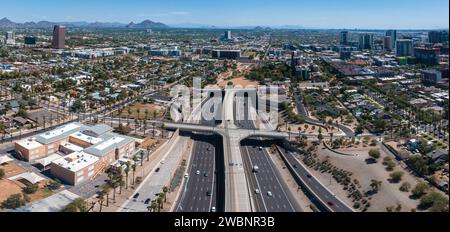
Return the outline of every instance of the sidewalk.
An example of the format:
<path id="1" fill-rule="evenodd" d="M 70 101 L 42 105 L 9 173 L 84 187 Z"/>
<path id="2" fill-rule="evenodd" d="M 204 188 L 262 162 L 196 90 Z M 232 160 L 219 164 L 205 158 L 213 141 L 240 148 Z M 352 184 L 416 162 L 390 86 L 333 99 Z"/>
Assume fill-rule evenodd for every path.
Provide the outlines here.
<path id="1" fill-rule="evenodd" d="M 120 209 L 121 206 L 131 197 L 135 190 L 138 186 L 136 184 L 132 186 L 132 171 L 130 171 L 128 179 L 128 185 L 129 183 L 128 190 L 123 186 L 121 195 L 118 187 L 116 193 L 116 198 L 114 202 L 113 197 L 113 191 L 111 191 L 109 199 L 109 205 L 110 206 L 106 207 L 106 196 L 102 208 L 102 212 L 115 212 Z M 141 167 L 138 161 L 135 175 L 135 179 L 138 177 L 142 177 L 144 178 L 149 175 L 152 170 L 160 163 L 165 154 L 157 151 L 164 148 L 167 144 L 168 140 L 163 142 L 157 150 L 152 154 L 156 155 L 150 155 L 148 162 L 146 158 L 144 158 L 143 167 Z M 93 209 L 93 212 L 99 212 L 100 206 L 97 198 L 95 196 L 87 200 L 89 202 L 95 202 L 97 203 Z"/>

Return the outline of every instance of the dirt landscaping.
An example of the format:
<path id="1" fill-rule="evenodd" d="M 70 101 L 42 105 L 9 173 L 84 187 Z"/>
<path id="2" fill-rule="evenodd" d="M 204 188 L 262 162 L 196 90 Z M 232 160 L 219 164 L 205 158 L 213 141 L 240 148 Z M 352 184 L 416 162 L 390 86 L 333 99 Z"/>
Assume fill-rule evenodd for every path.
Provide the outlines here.
<path id="1" fill-rule="evenodd" d="M 0 180 L 1 191 L 0 192 L 0 202 L 2 202 L 8 198 L 10 196 L 14 194 L 22 193 L 22 188 L 17 182 L 6 179 L 1 179 L 3 180 Z"/>
<path id="2" fill-rule="evenodd" d="M 5 172 L 5 179 L 8 178 L 24 173 L 25 171 L 24 169 L 13 163 L 10 163 L 6 164 L 0 165 L 0 169 L 3 169 Z"/>
<path id="3" fill-rule="evenodd" d="M 234 86 L 235 86 L 239 85 L 243 87 L 252 86 L 256 87 L 258 84 L 258 82 L 249 80 L 244 77 L 239 77 L 229 80 L 224 80 L 219 83 L 218 84 L 219 87 L 224 88 L 227 86 L 228 82 L 232 82 Z"/>
<path id="4" fill-rule="evenodd" d="M 417 178 L 403 169 L 396 161 L 396 167 L 391 172 L 387 171 L 383 164 L 383 159 L 388 156 L 380 147 L 373 147 L 371 148 L 350 149 L 338 150 L 347 154 L 353 154 L 358 156 L 347 156 L 336 154 L 325 149 L 319 148 L 318 154 L 318 158 L 322 160 L 327 160 L 333 165 L 341 169 L 343 169 L 352 173 L 352 179 L 358 179 L 360 192 L 365 192 L 371 189 L 371 181 L 376 180 L 381 182 L 378 192 L 369 198 L 371 205 L 368 209 L 369 212 L 386 212 L 386 208 L 392 206 L 396 207 L 399 203 L 402 207 L 401 211 L 408 212 L 417 208 L 419 201 L 408 198 L 412 194 L 408 192 L 401 192 L 399 189 L 403 182 L 407 182 L 414 186 L 420 181 Z M 328 173 L 322 173 L 313 169 L 313 173 L 323 183 L 334 192 L 343 200 L 352 207 L 353 203 L 347 196 L 348 192 L 344 191 L 342 186 L 335 181 Z M 370 149 L 378 149 L 382 155 L 376 163 L 368 163 L 369 156 L 368 153 Z M 391 183 L 389 174 L 396 171 L 402 171 L 404 174 L 401 182 L 397 183 Z"/>
<path id="5" fill-rule="evenodd" d="M 148 104 L 136 103 L 126 108 L 121 111 L 122 112 L 116 111 L 115 113 L 115 117 L 119 116 L 126 118 L 141 119 L 139 120 L 148 119 L 146 120 L 154 119 L 154 115 L 157 118 L 162 117 L 164 113 L 165 108 L 162 106 L 154 104 Z M 145 114 L 147 110 L 148 114 Z M 138 112 L 138 108 L 139 110 L 139 115 Z M 130 115 L 129 113 L 131 113 L 131 117 Z"/>

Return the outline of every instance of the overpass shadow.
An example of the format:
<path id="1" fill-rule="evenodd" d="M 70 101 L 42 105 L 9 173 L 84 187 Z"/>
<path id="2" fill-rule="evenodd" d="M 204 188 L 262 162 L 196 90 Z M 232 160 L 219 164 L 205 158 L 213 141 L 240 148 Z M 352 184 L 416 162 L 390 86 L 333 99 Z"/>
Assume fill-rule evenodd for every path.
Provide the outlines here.
<path id="1" fill-rule="evenodd" d="M 223 146 L 223 140 L 222 136 L 214 134 L 208 134 L 192 132 L 180 132 L 180 136 L 190 137 L 193 141 L 204 142 L 212 145 L 216 148 L 215 153 L 216 184 L 217 194 L 216 198 L 217 212 L 225 212 L 225 166 Z"/>

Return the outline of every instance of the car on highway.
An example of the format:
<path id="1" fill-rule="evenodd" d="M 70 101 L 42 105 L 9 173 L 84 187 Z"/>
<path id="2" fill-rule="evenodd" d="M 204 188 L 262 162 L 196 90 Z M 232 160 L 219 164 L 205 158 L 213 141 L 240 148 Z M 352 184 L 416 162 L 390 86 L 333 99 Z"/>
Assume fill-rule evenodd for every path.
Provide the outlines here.
<path id="1" fill-rule="evenodd" d="M 269 197 L 273 197 L 273 193 L 270 191 L 268 191 L 267 194 Z"/>
<path id="2" fill-rule="evenodd" d="M 253 172 L 256 173 L 259 171 L 259 168 L 256 164 L 253 168 Z"/>
<path id="3" fill-rule="evenodd" d="M 309 174 L 305 175 L 308 177 L 306 178 L 311 178 L 313 177 Z"/>
<path id="4" fill-rule="evenodd" d="M 211 212 L 216 212 L 216 207 L 212 207 L 211 210 Z"/>
<path id="5" fill-rule="evenodd" d="M 133 201 L 136 201 L 140 194 L 138 193 L 136 193 L 133 197 Z"/>
<path id="6" fill-rule="evenodd" d="M 263 150 L 263 147 L 260 146 L 258 149 L 261 151 Z"/>
<path id="7" fill-rule="evenodd" d="M 196 175 L 200 175 L 201 171 L 200 173 L 200 170 L 197 170 L 196 173 Z"/>
<path id="8" fill-rule="evenodd" d="M 158 173 L 160 170 L 160 168 L 157 168 L 155 171 L 155 173 Z"/>
<path id="9" fill-rule="evenodd" d="M 334 203 L 332 202 L 328 202 L 326 203 L 330 206 L 334 206 Z"/>
<path id="10" fill-rule="evenodd" d="M 184 178 L 187 179 L 189 178 L 189 174 L 187 173 L 185 173 Z"/>
<path id="11" fill-rule="evenodd" d="M 255 194 L 260 194 L 260 190 L 259 189 L 255 189 Z"/>
<path id="12" fill-rule="evenodd" d="M 144 204 L 148 204 L 147 205 L 150 203 L 151 199 L 149 198 L 145 200 Z"/>
<path id="13" fill-rule="evenodd" d="M 204 177 L 208 177 L 209 175 L 209 174 L 205 172 L 204 175 Z"/>
<path id="14" fill-rule="evenodd" d="M 208 197 L 212 196 L 212 192 L 208 190 L 206 193 L 206 194 Z"/>

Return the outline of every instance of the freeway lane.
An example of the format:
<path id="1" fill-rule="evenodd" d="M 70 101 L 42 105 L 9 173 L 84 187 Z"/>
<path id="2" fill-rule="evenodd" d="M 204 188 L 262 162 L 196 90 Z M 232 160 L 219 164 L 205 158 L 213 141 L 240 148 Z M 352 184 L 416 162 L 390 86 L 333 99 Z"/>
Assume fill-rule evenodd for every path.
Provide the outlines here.
<path id="1" fill-rule="evenodd" d="M 284 182 L 279 172 L 276 168 L 269 155 L 266 148 L 261 144 L 265 143 L 261 140 L 247 140 L 241 143 L 241 147 L 246 173 L 249 179 L 249 183 L 254 201 L 254 207 L 257 212 L 292 212 L 301 211 L 297 203 L 292 195 L 289 191 L 287 186 Z M 244 106 L 244 120 L 239 120 L 238 125 L 243 128 L 248 129 L 256 129 L 249 117 L 249 107 L 245 107 L 251 103 L 248 103 L 248 97 L 245 102 L 247 102 Z M 258 172 L 253 172 L 253 166 L 258 166 Z M 236 108 L 238 113 L 240 108 Z M 239 104 L 235 107 L 240 107 Z"/>
<path id="2" fill-rule="evenodd" d="M 353 212 L 353 210 L 339 199 L 338 200 L 337 196 L 330 191 L 315 178 L 311 175 L 304 165 L 296 158 L 294 153 L 288 151 L 281 147 L 279 149 L 285 157 L 288 162 L 293 168 L 294 170 L 301 179 L 304 185 L 308 186 L 311 191 L 315 197 L 319 198 L 322 202 L 322 204 L 326 204 L 325 207 L 330 209 L 334 212 Z"/>
<path id="3" fill-rule="evenodd" d="M 211 139 L 212 135 L 200 135 L 193 135 L 194 143 L 193 152 L 191 160 L 191 164 L 188 172 L 189 176 L 185 187 L 184 192 L 177 209 L 177 212 L 209 212 L 213 206 L 217 209 L 217 189 L 215 163 L 216 146 L 218 142 L 216 137 Z"/>
<path id="4" fill-rule="evenodd" d="M 224 202 L 224 190 L 223 186 L 224 182 L 224 168 L 223 153 L 220 148 L 222 147 L 222 139 L 220 136 L 208 133 L 193 133 L 192 138 L 194 141 L 193 149 L 191 159 L 188 170 L 188 178 L 184 186 L 184 189 L 179 203 L 176 210 L 178 212 L 207 212 L 211 211 L 213 207 L 219 212 L 223 212 Z M 201 120 L 201 124 L 207 126 L 215 126 L 216 124 L 215 120 L 207 120 L 202 117 Z M 213 110 L 213 105 L 209 110 Z"/>

